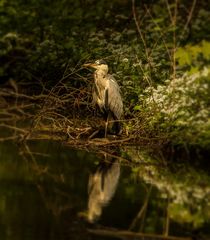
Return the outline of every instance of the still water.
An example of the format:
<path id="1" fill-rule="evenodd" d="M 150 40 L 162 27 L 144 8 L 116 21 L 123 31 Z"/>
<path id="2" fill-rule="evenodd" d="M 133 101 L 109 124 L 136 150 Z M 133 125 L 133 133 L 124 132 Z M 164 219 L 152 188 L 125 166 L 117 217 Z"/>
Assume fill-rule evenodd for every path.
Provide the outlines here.
<path id="1" fill-rule="evenodd" d="M 58 141 L 33 141 L 23 146 L 19 146 L 11 142 L 1 143 L 0 148 L 0 240 L 52 240 L 75 239 L 129 239 L 166 239 L 210 239 L 210 179 L 209 170 L 191 166 L 191 164 L 183 164 L 179 162 L 170 166 L 162 159 L 153 158 L 144 151 L 130 148 L 123 150 L 121 154 L 124 158 L 114 158 L 106 154 L 94 154 L 87 151 L 73 150 Z M 132 159 L 132 163 L 123 159 Z M 134 232 L 140 235 L 134 236 Z"/>

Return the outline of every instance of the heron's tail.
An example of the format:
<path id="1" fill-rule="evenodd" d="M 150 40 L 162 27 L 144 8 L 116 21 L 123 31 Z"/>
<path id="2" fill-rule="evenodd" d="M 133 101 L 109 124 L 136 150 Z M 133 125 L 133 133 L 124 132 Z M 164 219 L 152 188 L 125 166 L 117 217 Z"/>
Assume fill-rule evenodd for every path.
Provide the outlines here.
<path id="1" fill-rule="evenodd" d="M 117 135 L 121 134 L 122 130 L 122 126 L 121 122 L 119 122 L 116 116 L 111 112 L 109 112 L 108 115 L 108 119 L 113 122 L 109 124 L 110 128 L 109 129 L 110 133 L 113 134 Z"/>

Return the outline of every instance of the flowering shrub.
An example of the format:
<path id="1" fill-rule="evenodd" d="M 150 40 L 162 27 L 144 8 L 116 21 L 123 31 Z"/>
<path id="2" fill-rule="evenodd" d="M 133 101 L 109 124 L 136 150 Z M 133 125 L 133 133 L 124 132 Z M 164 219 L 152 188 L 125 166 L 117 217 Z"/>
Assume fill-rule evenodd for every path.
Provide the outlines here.
<path id="1" fill-rule="evenodd" d="M 192 75 L 186 74 L 179 78 L 174 79 L 170 81 L 166 81 L 166 85 L 160 85 L 156 88 L 150 87 L 145 90 L 144 107 L 143 109 L 149 113 L 147 121 L 148 127 L 152 130 L 156 129 L 156 131 L 167 133 L 172 140 L 176 142 L 184 142 L 192 144 L 206 145 L 210 145 L 210 72 L 210 68 L 205 68 L 202 70 Z"/>

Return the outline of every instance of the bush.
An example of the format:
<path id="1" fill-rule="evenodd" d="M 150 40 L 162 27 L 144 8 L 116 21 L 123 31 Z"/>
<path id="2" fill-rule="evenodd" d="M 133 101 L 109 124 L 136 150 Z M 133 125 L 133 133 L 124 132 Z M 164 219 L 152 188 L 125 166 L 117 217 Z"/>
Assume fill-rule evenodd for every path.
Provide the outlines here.
<path id="1" fill-rule="evenodd" d="M 205 147 L 210 147 L 210 121 L 209 117 L 210 109 L 210 83 L 209 85 L 210 77 L 210 68 L 204 68 L 203 70 L 191 75 L 187 74 L 187 73 L 180 77 L 167 82 L 166 85 L 158 85 L 158 88 L 150 87 L 146 88 L 144 92 L 144 97 L 141 102 L 142 108 L 139 113 L 138 117 L 141 119 L 143 115 L 147 114 L 147 118 L 144 124 L 144 128 L 148 129 L 148 131 L 159 136 L 165 135 L 171 141 L 177 144 L 179 143 L 183 144 L 198 145 Z M 134 128 L 138 128 L 139 122 Z"/>

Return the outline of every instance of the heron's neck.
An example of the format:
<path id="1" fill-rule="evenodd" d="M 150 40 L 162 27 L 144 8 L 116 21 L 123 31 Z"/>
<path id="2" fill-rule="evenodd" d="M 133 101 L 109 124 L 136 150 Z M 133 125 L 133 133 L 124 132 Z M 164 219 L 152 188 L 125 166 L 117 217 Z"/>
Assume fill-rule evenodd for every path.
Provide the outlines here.
<path id="1" fill-rule="evenodd" d="M 96 76 L 104 78 L 108 73 L 108 70 L 104 69 L 99 69 L 95 71 Z"/>

